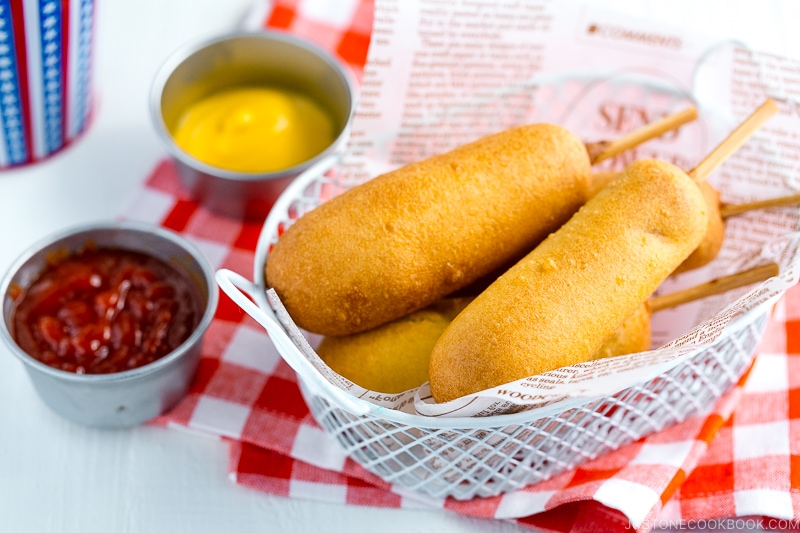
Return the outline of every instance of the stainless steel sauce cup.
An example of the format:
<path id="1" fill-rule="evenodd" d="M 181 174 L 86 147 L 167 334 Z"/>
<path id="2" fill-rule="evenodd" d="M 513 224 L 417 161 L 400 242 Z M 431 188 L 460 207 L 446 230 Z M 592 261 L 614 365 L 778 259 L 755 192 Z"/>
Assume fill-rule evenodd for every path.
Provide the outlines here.
<path id="1" fill-rule="evenodd" d="M 315 163 L 342 150 L 347 139 L 348 128 L 355 106 L 355 90 L 351 75 L 340 62 L 321 48 L 303 39 L 279 31 L 256 31 L 235 33 L 184 47 L 173 54 L 158 72 L 151 91 L 151 114 L 156 130 L 176 164 L 183 184 L 191 196 L 210 209 L 232 217 L 263 218 L 282 191 L 297 175 Z M 187 107 L 202 98 L 229 87 L 264 85 L 283 87 L 311 97 L 330 113 L 334 120 L 337 134 L 335 141 L 325 150 L 307 161 L 281 171 L 260 173 L 236 172 L 208 165 L 182 150 L 176 143 L 171 133 Z"/>
<path id="2" fill-rule="evenodd" d="M 0 324 L 0 334 L 13 354 L 23 363 L 37 392 L 46 405 L 60 415 L 79 424 L 107 428 L 117 428 L 138 425 L 163 413 L 173 406 L 187 393 L 200 360 L 202 339 L 212 320 L 218 302 L 218 292 L 212 267 L 197 248 L 180 236 L 168 230 L 147 224 L 132 222 L 111 222 L 76 228 L 51 237 L 33 246 L 16 261 L 0 284 L 3 318 Z M 28 288 L 46 268 L 48 258 L 81 251 L 90 243 L 99 248 L 116 248 L 144 253 L 162 260 L 175 268 L 193 287 L 201 315 L 197 326 L 187 340 L 172 352 L 153 362 L 134 369 L 108 374 L 78 374 L 53 368 L 28 355 L 16 342 L 12 333 L 16 294 Z"/>

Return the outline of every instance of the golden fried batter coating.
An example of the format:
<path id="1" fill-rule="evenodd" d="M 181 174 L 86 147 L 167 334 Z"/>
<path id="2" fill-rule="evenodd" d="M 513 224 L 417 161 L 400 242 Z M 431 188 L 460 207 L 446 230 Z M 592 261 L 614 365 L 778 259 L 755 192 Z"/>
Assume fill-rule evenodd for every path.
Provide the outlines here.
<path id="1" fill-rule="evenodd" d="M 507 130 L 377 177 L 358 186 L 306 213 L 279 238 L 266 263 L 266 284 L 276 290 L 296 324 L 315 333 L 332 336 L 350 334 L 371 329 L 422 308 L 471 283 L 508 262 L 519 259 L 570 218 L 587 199 L 590 179 L 590 165 L 585 145 L 572 133 L 557 125 L 537 124 Z"/>
<path id="2" fill-rule="evenodd" d="M 428 381 L 428 374 L 430 354 L 434 344 L 450 322 L 470 302 L 471 298 L 448 298 L 415 312 L 373 329 L 347 336 L 333 337 L 324 337 L 316 352 L 334 371 L 369 390 L 393 394 L 415 388 Z"/>

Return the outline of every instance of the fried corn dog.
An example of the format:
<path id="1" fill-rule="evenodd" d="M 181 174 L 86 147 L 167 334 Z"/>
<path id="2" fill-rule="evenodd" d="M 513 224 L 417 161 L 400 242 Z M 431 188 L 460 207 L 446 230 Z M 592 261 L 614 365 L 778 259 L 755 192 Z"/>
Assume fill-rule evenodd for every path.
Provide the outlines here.
<path id="1" fill-rule="evenodd" d="M 800 193 L 762 200 L 738 204 L 728 204 L 720 201 L 720 192 L 704 180 L 699 185 L 707 203 L 709 214 L 709 225 L 707 234 L 703 241 L 698 247 L 676 270 L 676 274 L 702 267 L 714 260 L 718 254 L 724 242 L 726 219 L 754 210 L 800 205 Z M 603 172 L 593 174 L 592 196 L 619 174 L 614 172 Z"/>
<path id="2" fill-rule="evenodd" d="M 329 336 L 346 335 L 373 328 L 422 308 L 467 285 L 514 259 L 519 259 L 570 218 L 587 199 L 590 180 L 590 162 L 584 142 L 563 127 L 539 123 L 494 134 L 448 152 L 386 173 L 351 189 L 305 214 L 280 237 L 266 263 L 266 285 L 275 289 L 294 321 L 303 329 Z"/>
<path id="3" fill-rule="evenodd" d="M 684 172 L 671 164 L 655 160 L 640 160 L 629 165 L 622 174 L 582 207 L 571 219 L 487 288 L 456 317 L 436 343 L 431 354 L 430 371 L 431 391 L 436 402 L 444 402 L 491 387 L 590 359 L 603 343 L 701 242 L 708 225 L 707 207 L 697 184 Z"/>
<path id="4" fill-rule="evenodd" d="M 780 111 L 776 103 L 768 98 L 694 168 L 687 174 L 700 185 L 709 208 L 709 222 L 708 233 L 696 250 L 676 269 L 675 274 L 677 274 L 701 267 L 711 262 L 718 254 L 723 244 L 725 233 L 725 219 L 732 211 L 728 209 L 728 213 L 723 215 L 719 192 L 706 182 L 707 176 L 752 136 L 763 124 Z M 592 186 L 590 198 L 616 177 L 617 172 L 598 172 L 592 176 Z M 792 197 L 787 197 L 788 201 L 784 199 L 777 199 L 773 205 L 788 205 L 796 200 Z"/>
<path id="5" fill-rule="evenodd" d="M 719 252 L 723 244 L 725 232 L 725 223 L 721 211 L 720 193 L 706 181 L 701 181 L 699 185 L 707 204 L 709 217 L 708 231 L 698 248 L 676 269 L 675 274 L 684 272 L 704 266 L 713 260 Z M 592 189 L 589 196 L 592 197 L 620 174 L 616 172 L 599 172 L 592 175 Z"/>
<path id="6" fill-rule="evenodd" d="M 316 351 L 326 364 L 339 374 L 369 390 L 392 394 L 402 392 L 419 386 L 428 381 L 428 369 L 432 347 L 447 326 L 464 307 L 470 302 L 472 298 L 446 298 L 425 308 L 373 329 L 351 335 L 335 337 L 324 337 Z"/>

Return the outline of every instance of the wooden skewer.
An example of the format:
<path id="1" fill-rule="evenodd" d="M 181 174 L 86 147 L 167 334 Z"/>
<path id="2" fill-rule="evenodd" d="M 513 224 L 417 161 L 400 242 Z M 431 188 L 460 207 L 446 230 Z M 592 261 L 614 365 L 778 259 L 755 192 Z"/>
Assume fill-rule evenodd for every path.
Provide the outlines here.
<path id="1" fill-rule="evenodd" d="M 692 170 L 687 174 L 698 183 L 702 181 L 715 169 L 748 140 L 762 125 L 779 111 L 777 104 L 769 98 L 732 132 Z"/>
<path id="2" fill-rule="evenodd" d="M 800 204 L 800 194 L 793 194 L 786 196 L 737 204 L 720 204 L 720 214 L 723 219 L 750 211 L 775 207 L 781 207 L 792 206 Z"/>
<path id="3" fill-rule="evenodd" d="M 647 303 L 651 312 L 656 312 L 664 309 L 678 306 L 704 297 L 722 293 L 737 288 L 763 281 L 779 274 L 779 266 L 775 263 L 769 263 L 730 275 L 721 277 L 696 286 L 664 295 L 654 296 L 648 299 Z"/>
<path id="4" fill-rule="evenodd" d="M 648 124 L 643 127 L 612 141 L 602 141 L 586 144 L 590 159 L 592 165 L 602 162 L 647 141 L 658 137 L 669 131 L 674 130 L 687 123 L 697 119 L 697 109 L 693 106 L 684 110 Z"/>
<path id="5" fill-rule="evenodd" d="M 770 99 L 768 99 L 758 108 L 733 131 L 696 166 L 691 170 L 687 174 L 698 183 L 704 181 L 707 176 L 744 144 L 762 125 L 779 111 L 778 106 Z M 596 193 L 618 175 L 620 171 L 593 172 L 592 179 L 592 190 Z M 777 205 L 791 205 L 791 200 L 790 203 Z"/>

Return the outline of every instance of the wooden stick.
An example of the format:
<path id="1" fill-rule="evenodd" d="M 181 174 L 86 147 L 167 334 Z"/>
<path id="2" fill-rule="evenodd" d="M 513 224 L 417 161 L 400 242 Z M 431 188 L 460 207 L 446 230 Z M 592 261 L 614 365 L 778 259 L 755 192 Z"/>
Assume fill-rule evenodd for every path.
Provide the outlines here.
<path id="1" fill-rule="evenodd" d="M 732 132 L 693 169 L 687 174 L 698 183 L 705 180 L 707 176 L 748 140 L 762 125 L 779 111 L 777 104 L 769 98 Z"/>
<path id="2" fill-rule="evenodd" d="M 693 106 L 687 109 L 660 119 L 621 137 L 612 141 L 602 141 L 586 144 L 592 165 L 602 162 L 649 140 L 660 136 L 669 131 L 674 130 L 687 123 L 697 119 L 697 109 Z"/>
<path id="3" fill-rule="evenodd" d="M 723 219 L 753 210 L 764 209 L 775 207 L 781 207 L 792 206 L 800 204 L 800 194 L 794 194 L 786 196 L 737 204 L 728 204 L 722 203 L 720 206 L 720 214 Z"/>
<path id="4" fill-rule="evenodd" d="M 770 118 L 780 110 L 772 99 L 768 99 L 732 132 L 693 169 L 686 173 L 693 179 L 699 183 L 739 148 L 745 142 Z M 590 153 L 590 159 L 596 163 L 596 157 L 603 157 L 604 153 L 601 148 L 613 145 L 624 146 L 627 138 L 637 139 L 639 129 L 628 136 L 621 138 L 617 141 L 603 141 L 586 145 Z M 592 182 L 595 193 L 614 178 L 620 172 L 612 171 L 593 173 Z M 664 119 L 669 122 L 671 118 L 686 113 L 689 117 L 691 111 L 697 111 L 693 108 Z M 631 144 L 626 148 L 616 151 L 611 156 L 615 155 L 637 144 Z M 779 205 L 792 205 L 791 204 L 777 204 Z"/>
<path id="5" fill-rule="evenodd" d="M 721 277 L 702 284 L 669 294 L 651 297 L 647 302 L 651 312 L 656 312 L 664 309 L 678 306 L 704 297 L 722 293 L 730 290 L 766 280 L 779 274 L 779 266 L 775 263 L 769 263 L 730 275 Z"/>

